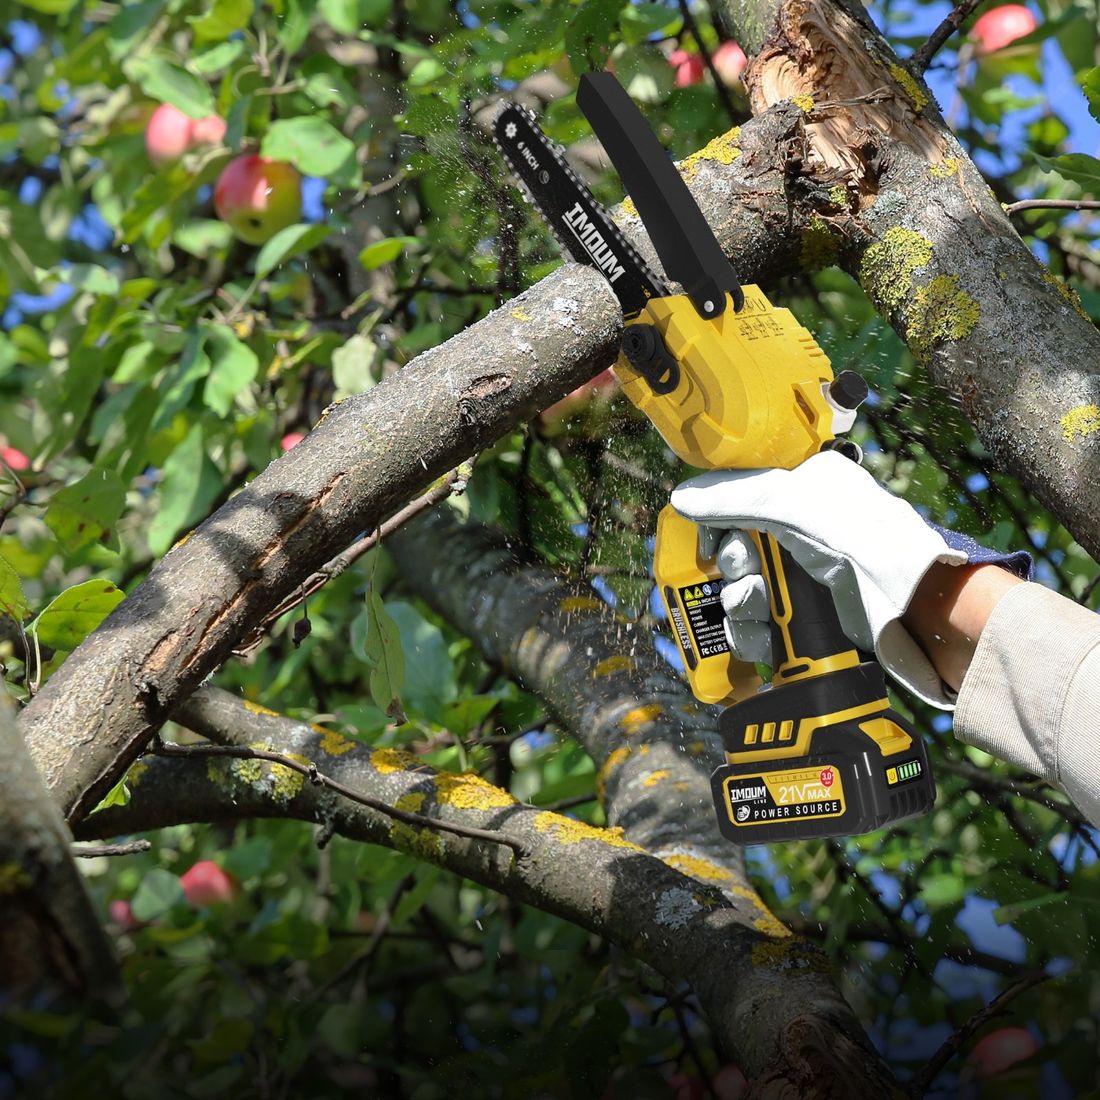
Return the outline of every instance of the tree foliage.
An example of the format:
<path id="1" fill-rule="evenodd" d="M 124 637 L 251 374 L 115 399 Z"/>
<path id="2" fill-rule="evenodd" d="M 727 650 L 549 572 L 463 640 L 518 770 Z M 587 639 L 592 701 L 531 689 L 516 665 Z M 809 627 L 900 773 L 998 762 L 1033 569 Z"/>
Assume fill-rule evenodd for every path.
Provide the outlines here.
<path id="1" fill-rule="evenodd" d="M 560 262 L 553 239 L 508 183 L 484 126 L 500 96 L 521 97 L 609 204 L 620 198 L 572 96 L 578 73 L 611 64 L 675 157 L 684 158 L 751 117 L 745 88 L 705 79 L 677 88 L 671 50 L 711 53 L 736 31 L 720 4 L 486 0 L 142 0 L 22 0 L 0 31 L 0 458 L 0 648 L 6 693 L 24 705 L 172 547 L 319 422 L 332 403 L 370 389 L 550 273 Z M 575 922 L 439 868 L 429 841 L 389 849 L 350 838 L 330 820 L 190 819 L 184 804 L 176 823 L 151 833 L 148 851 L 80 861 L 91 899 L 116 940 L 130 1003 L 111 1015 L 45 990 L 4 1014 L 0 1093 L 80 1095 L 105 1084 L 128 1096 L 339 1095 L 356 1088 L 427 1099 L 465 1087 L 482 1096 L 688 1096 L 726 1062 L 694 995 Z M 1081 1096 L 1098 1087 L 1093 985 L 1086 962 L 1096 927 L 1100 840 L 1058 792 L 951 739 L 949 716 L 915 710 L 929 737 L 941 796 L 930 816 L 865 838 L 749 849 L 750 879 L 775 915 L 822 948 L 864 1027 L 898 1078 L 953 1089 L 974 1087 L 966 1053 L 989 1023 L 979 1012 L 997 993 L 1039 1051 L 998 1086 Z M 402 750 L 444 772 L 475 772 L 521 800 L 603 827 L 606 774 L 577 727 L 513 677 L 495 642 L 424 601 L 423 578 L 444 566 L 413 543 L 397 555 L 363 544 L 299 605 L 261 622 L 215 678 L 254 711 L 271 710 L 370 751 Z M 655 515 L 683 472 L 653 431 L 615 390 L 602 385 L 499 439 L 436 488 L 463 520 L 500 529 L 524 564 L 550 567 L 614 611 L 635 645 L 672 653 L 649 575 Z M 963 414 L 836 261 L 837 242 L 821 223 L 803 236 L 802 264 L 764 287 L 813 331 L 835 363 L 862 371 L 876 393 L 854 434 L 873 473 L 929 516 L 1000 549 L 1029 549 L 1040 581 L 1095 609 L 1097 562 L 988 453 Z M 1100 88 L 1095 5 L 1043 0 L 1034 32 L 998 53 L 980 57 L 963 29 L 935 54 L 928 76 L 949 123 L 1067 299 L 1094 319 L 1100 310 L 1100 262 L 1089 204 L 1100 183 L 1092 120 Z M 212 187 L 230 159 L 245 152 L 288 162 L 304 176 L 304 219 L 254 249 L 214 214 Z M 145 153 L 144 126 L 159 103 L 227 121 L 224 139 L 156 167 Z M 922 46 L 947 9 L 915 1 L 875 4 L 870 13 L 902 56 Z M 211 860 L 230 877 L 225 902 L 190 903 L 179 874 Z M 140 759 L 102 801 L 103 812 L 122 812 L 156 761 Z M 1095 405 L 1062 429 L 1086 440 L 1100 424 Z M 474 611 L 493 578 L 475 576 L 464 599 Z M 261 774 L 258 760 L 198 764 Z M 197 744 L 195 735 L 170 722 L 164 737 Z M 273 791 L 293 773 L 264 764 Z M 960 1057 L 932 1058 L 954 1034 Z"/>

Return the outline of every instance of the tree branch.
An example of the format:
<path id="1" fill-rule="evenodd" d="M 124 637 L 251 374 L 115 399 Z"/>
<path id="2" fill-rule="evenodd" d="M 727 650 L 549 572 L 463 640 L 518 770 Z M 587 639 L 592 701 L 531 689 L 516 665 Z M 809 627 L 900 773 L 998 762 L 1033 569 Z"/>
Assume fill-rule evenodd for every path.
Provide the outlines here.
<path id="1" fill-rule="evenodd" d="M 919 75 L 924 73 L 934 56 L 953 34 L 957 32 L 963 23 L 984 0 L 960 0 L 956 6 L 933 31 L 929 37 L 913 54 L 909 60 L 911 68 Z"/>

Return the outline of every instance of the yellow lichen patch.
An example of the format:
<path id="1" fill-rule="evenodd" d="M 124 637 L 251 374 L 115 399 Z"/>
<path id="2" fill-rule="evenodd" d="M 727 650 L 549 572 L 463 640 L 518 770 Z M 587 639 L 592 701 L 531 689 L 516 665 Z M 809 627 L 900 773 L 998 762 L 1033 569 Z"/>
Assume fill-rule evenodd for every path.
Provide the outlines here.
<path id="1" fill-rule="evenodd" d="M 438 774 L 435 781 L 438 800 L 461 809 L 486 810 L 514 805 L 516 801 L 509 793 L 487 781 L 477 774 L 468 772 L 463 774 L 443 773 Z"/>
<path id="2" fill-rule="evenodd" d="M 302 773 L 281 764 L 271 763 L 270 768 L 271 790 L 272 795 L 278 802 L 290 802 L 301 790 L 306 778 Z M 306 766 L 310 764 L 308 758 L 295 753 L 282 753 L 289 759 Z M 256 748 L 267 748 L 268 746 L 257 745 Z"/>
<path id="3" fill-rule="evenodd" d="M 765 911 L 764 915 L 752 921 L 753 927 L 772 938 L 779 939 L 793 935 L 789 929 L 769 911 Z"/>
<path id="4" fill-rule="evenodd" d="M 668 769 L 658 769 L 647 775 L 643 781 L 643 786 L 648 788 L 655 786 L 670 775 Z"/>
<path id="5" fill-rule="evenodd" d="M 192 530 L 187 532 L 172 545 L 171 549 L 173 550 L 183 546 L 191 537 L 195 532 Z"/>
<path id="6" fill-rule="evenodd" d="M 559 607 L 562 612 L 569 613 L 585 610 L 600 610 L 607 606 L 598 599 L 594 597 L 583 596 L 565 597 L 560 603 Z"/>
<path id="7" fill-rule="evenodd" d="M 311 724 L 311 728 L 320 735 L 320 748 L 329 755 L 336 756 L 342 755 L 356 747 L 356 743 L 335 731 L 326 728 L 318 724 Z"/>
<path id="8" fill-rule="evenodd" d="M 929 174 L 934 178 L 942 180 L 948 178 L 956 173 L 958 169 L 958 158 L 948 157 L 938 164 L 934 164 L 929 167 Z"/>
<path id="9" fill-rule="evenodd" d="M 383 774 L 390 774 L 411 769 L 417 765 L 417 759 L 409 753 L 395 748 L 379 748 L 372 751 L 370 757 L 370 763 L 375 770 Z"/>
<path id="10" fill-rule="evenodd" d="M 796 95 L 791 98 L 791 102 L 806 114 L 808 114 L 814 109 L 815 103 L 813 97 L 806 95 Z"/>
<path id="11" fill-rule="evenodd" d="M 820 973 L 828 973 L 829 968 L 825 957 L 798 938 L 789 935 L 784 941 L 758 944 L 752 949 L 752 961 L 755 966 L 775 970 L 788 970 L 797 969 Z"/>
<path id="12" fill-rule="evenodd" d="M 702 149 L 690 155 L 679 163 L 679 170 L 686 182 L 691 183 L 696 177 L 700 164 L 705 161 L 728 165 L 741 155 L 741 151 L 737 144 L 741 132 L 740 127 L 734 127 L 725 133 L 714 138 Z"/>
<path id="13" fill-rule="evenodd" d="M 523 307 L 517 306 L 511 310 L 511 316 L 515 319 L 522 322 L 526 322 L 531 320 L 530 316 Z"/>
<path id="14" fill-rule="evenodd" d="M 395 808 L 398 810 L 411 813 L 420 813 L 426 798 L 425 794 L 421 792 L 407 792 L 399 797 L 394 804 Z"/>
<path id="15" fill-rule="evenodd" d="M 824 220 L 813 216 L 808 226 L 803 232 L 800 243 L 800 263 L 803 270 L 810 272 L 833 266 L 837 261 L 839 254 L 839 238 Z"/>
<path id="16" fill-rule="evenodd" d="M 619 211 L 623 217 L 638 217 L 638 212 L 633 200 L 627 195 L 620 204 Z"/>
<path id="17" fill-rule="evenodd" d="M 687 747 L 687 754 L 693 756 L 698 756 L 704 754 L 706 747 L 705 743 L 701 740 L 694 740 Z"/>
<path id="18" fill-rule="evenodd" d="M 244 708 L 250 712 L 259 715 L 263 715 L 276 717 L 280 717 L 279 712 L 266 707 L 250 700 L 245 700 L 243 703 Z"/>
<path id="19" fill-rule="evenodd" d="M 1061 296 L 1070 304 L 1078 314 L 1091 323 L 1091 319 L 1085 309 L 1080 297 L 1074 289 L 1061 279 L 1049 272 L 1044 272 L 1043 277 L 1045 281 L 1058 291 Z"/>
<path id="20" fill-rule="evenodd" d="M 549 834 L 553 840 L 563 844 L 571 844 L 589 840 L 633 851 L 644 852 L 644 849 L 622 837 L 619 832 L 609 829 L 601 829 L 580 821 L 549 811 L 537 814 L 534 820 L 534 825 L 537 831 Z"/>
<path id="21" fill-rule="evenodd" d="M 147 760 L 139 759 L 129 768 L 125 776 L 126 784 L 132 787 L 137 785 L 142 777 L 148 769 L 149 765 Z"/>
<path id="22" fill-rule="evenodd" d="M 654 703 L 636 707 L 627 712 L 620 721 L 626 735 L 631 736 L 637 734 L 643 726 L 663 713 L 662 705 Z"/>
<path id="23" fill-rule="evenodd" d="M 12 862 L 0 863 L 0 897 L 9 896 L 22 892 L 31 886 L 32 880 L 28 873 L 16 863 Z"/>
<path id="24" fill-rule="evenodd" d="M 932 260 L 933 250 L 931 241 L 912 230 L 897 226 L 887 230 L 882 239 L 869 247 L 864 254 L 860 270 L 860 283 L 882 313 L 888 317 L 908 299 L 912 286 L 912 277 L 915 271 L 927 265 Z"/>
<path id="25" fill-rule="evenodd" d="M 621 671 L 632 671 L 636 665 L 633 659 L 624 655 L 606 658 L 598 663 L 591 674 L 593 679 L 605 677 Z"/>
<path id="26" fill-rule="evenodd" d="M 597 774 L 597 789 L 599 800 L 604 801 L 606 782 L 612 772 L 623 764 L 632 753 L 632 749 L 628 747 L 620 747 L 611 752 Z"/>
<path id="27" fill-rule="evenodd" d="M 834 185 L 828 192 L 828 200 L 833 206 L 844 207 L 848 205 L 848 193 L 845 187 L 841 185 Z"/>
<path id="28" fill-rule="evenodd" d="M 395 848 L 419 859 L 440 863 L 444 853 L 443 842 L 438 834 L 430 829 L 411 826 L 396 821 L 390 828 L 390 838 Z"/>
<path id="29" fill-rule="evenodd" d="M 734 877 L 731 871 L 713 862 L 703 858 L 679 854 L 665 857 L 664 862 L 683 873 L 701 881 L 723 884 L 732 881 Z"/>
<path id="30" fill-rule="evenodd" d="M 908 343 L 916 359 L 923 364 L 928 363 L 935 348 L 946 341 L 957 341 L 967 336 L 977 324 L 981 312 L 978 303 L 960 287 L 958 275 L 941 275 L 916 291 L 907 319 Z"/>
<path id="31" fill-rule="evenodd" d="M 1094 404 L 1089 404 L 1075 408 L 1062 417 L 1060 422 L 1063 439 L 1068 442 L 1088 436 L 1100 430 L 1100 407 Z"/>
<path id="32" fill-rule="evenodd" d="M 895 80 L 903 89 L 913 105 L 915 112 L 919 114 L 930 101 L 930 97 L 920 86 L 911 74 L 899 64 L 891 63 L 888 67 L 891 74 Z"/>

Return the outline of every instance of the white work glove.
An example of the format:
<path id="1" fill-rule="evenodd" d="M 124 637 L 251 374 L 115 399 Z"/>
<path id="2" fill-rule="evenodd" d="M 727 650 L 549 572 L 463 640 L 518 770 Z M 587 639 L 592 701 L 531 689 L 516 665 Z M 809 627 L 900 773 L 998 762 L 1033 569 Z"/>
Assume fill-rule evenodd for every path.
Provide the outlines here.
<path id="1" fill-rule="evenodd" d="M 673 491 L 670 503 L 685 517 L 701 525 L 701 544 L 707 557 L 720 534 L 705 529 L 734 529 L 718 544 L 718 567 L 728 582 L 721 591 L 731 649 L 743 661 L 772 663 L 768 597 L 755 545 L 737 528 L 770 533 L 814 579 L 830 589 L 844 634 L 860 649 L 875 654 L 883 668 L 911 692 L 934 706 L 951 710 L 955 697 L 941 681 L 932 664 L 900 620 L 924 574 L 935 562 L 966 564 L 967 553 L 953 549 L 908 503 L 881 487 L 867 471 L 836 451 L 814 455 L 794 470 L 713 471 L 684 482 Z"/>

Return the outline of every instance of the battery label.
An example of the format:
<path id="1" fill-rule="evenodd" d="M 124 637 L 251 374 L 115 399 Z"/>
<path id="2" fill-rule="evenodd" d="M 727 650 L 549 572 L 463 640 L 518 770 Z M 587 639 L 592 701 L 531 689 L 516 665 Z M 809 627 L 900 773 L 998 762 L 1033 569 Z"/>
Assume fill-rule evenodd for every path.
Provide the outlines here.
<path id="1" fill-rule="evenodd" d="M 826 764 L 807 768 L 727 777 L 722 783 L 730 822 L 738 826 L 762 825 L 786 819 L 825 818 L 841 816 L 846 810 L 841 775 L 836 767 Z"/>
<path id="2" fill-rule="evenodd" d="M 678 588 L 679 601 L 684 610 L 691 636 L 700 658 L 704 658 L 729 653 L 729 647 L 724 628 L 725 613 L 720 598 L 723 582 L 719 580 L 709 580 Z"/>
<path id="3" fill-rule="evenodd" d="M 918 778 L 922 773 L 922 766 L 919 758 L 914 758 L 886 770 L 887 783 L 892 786 Z"/>

